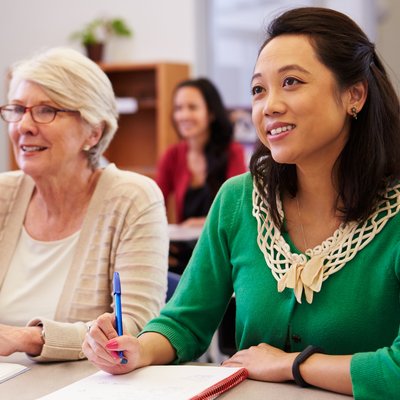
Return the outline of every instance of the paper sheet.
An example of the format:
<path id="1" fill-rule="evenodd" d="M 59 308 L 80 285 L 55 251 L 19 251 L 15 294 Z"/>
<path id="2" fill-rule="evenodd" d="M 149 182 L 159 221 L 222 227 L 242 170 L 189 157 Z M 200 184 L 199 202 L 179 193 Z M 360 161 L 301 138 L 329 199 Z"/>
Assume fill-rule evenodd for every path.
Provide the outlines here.
<path id="1" fill-rule="evenodd" d="M 6 363 L 0 362 L 0 383 L 1 383 L 16 376 L 29 369 L 29 368 L 25 366 L 20 364 L 10 363 Z"/>
<path id="2" fill-rule="evenodd" d="M 190 227 L 174 224 L 169 224 L 168 227 L 169 237 L 171 241 L 186 241 L 197 240 L 200 236 L 202 231 L 202 227 Z"/>
<path id="3" fill-rule="evenodd" d="M 183 365 L 175 366 L 170 365 L 166 366 L 155 366 L 145 367 L 124 375 L 111 375 L 101 371 L 41 398 L 48 400 L 69 400 L 73 399 L 98 400 L 105 399 L 109 400 L 116 397 L 123 399 L 158 400 L 187 400 L 216 383 L 230 376 L 240 369 L 214 366 L 203 366 Z"/>

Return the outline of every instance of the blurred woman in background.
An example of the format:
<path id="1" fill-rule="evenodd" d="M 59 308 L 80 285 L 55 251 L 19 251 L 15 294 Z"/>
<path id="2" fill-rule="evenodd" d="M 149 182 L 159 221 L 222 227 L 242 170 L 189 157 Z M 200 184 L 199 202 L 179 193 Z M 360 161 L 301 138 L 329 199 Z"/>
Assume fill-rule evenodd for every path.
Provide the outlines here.
<path id="1" fill-rule="evenodd" d="M 181 140 L 178 144 L 171 146 L 162 157 L 158 164 L 156 180 L 163 193 L 165 201 L 168 205 L 170 194 L 174 196 L 174 210 L 170 214 L 175 215 L 175 221 L 170 221 L 189 227 L 202 227 L 212 203 L 220 187 L 225 180 L 246 171 L 244 149 L 240 144 L 233 141 L 233 128 L 219 92 L 212 82 L 204 78 L 188 80 L 178 83 L 173 96 L 173 122 L 176 130 Z M 185 240 L 183 241 L 172 241 L 170 247 L 170 268 L 174 271 L 180 273 L 184 271 L 197 240 Z"/>
<path id="2" fill-rule="evenodd" d="M 167 200 L 169 195 L 173 193 L 175 197 L 175 205 L 176 223 L 192 226 L 202 226 L 214 198 L 220 187 L 225 180 L 246 171 L 243 147 L 238 143 L 233 142 L 233 128 L 217 88 L 206 78 L 182 81 L 176 88 L 173 97 L 173 122 L 179 136 L 182 140 L 168 149 L 161 159 L 158 165 L 156 180 Z"/>

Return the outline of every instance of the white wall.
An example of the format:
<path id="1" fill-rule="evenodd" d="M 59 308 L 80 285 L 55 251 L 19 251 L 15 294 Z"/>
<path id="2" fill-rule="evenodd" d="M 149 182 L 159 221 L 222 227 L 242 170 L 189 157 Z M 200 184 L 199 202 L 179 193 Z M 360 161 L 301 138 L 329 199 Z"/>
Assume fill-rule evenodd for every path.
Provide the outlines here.
<path id="1" fill-rule="evenodd" d="M 398 94 L 400 94 L 400 53 L 398 50 L 400 11 L 400 2 L 397 0 L 334 0 L 325 0 L 323 6 L 334 8 L 345 13 L 357 21 L 368 35 L 371 41 L 375 43 L 377 52 L 381 57 L 385 65 Z"/>
<path id="2" fill-rule="evenodd" d="M 265 30 L 273 18 L 290 8 L 306 6 L 315 6 L 326 7 L 338 10 L 352 17 L 362 28 L 372 41 L 376 41 L 378 21 L 377 12 L 378 0 L 251 0 L 211 0 L 209 10 L 211 17 L 207 22 L 211 32 L 208 45 L 208 51 L 210 58 L 208 65 L 208 74 L 219 86 L 224 96 L 225 103 L 230 107 L 250 107 L 251 100 L 249 85 L 249 78 L 252 74 L 256 57 L 260 46 L 265 41 Z"/>
<path id="3" fill-rule="evenodd" d="M 80 45 L 69 40 L 70 33 L 80 29 L 86 23 L 99 16 L 123 17 L 135 31 L 134 39 L 124 39 L 118 43 L 112 43 L 113 47 L 106 54 L 107 60 L 140 62 L 151 61 L 174 61 L 195 64 L 196 49 L 195 42 L 195 0 L 69 0 L 65 1 L 43 0 L 14 0 L 2 2 L 0 18 L 0 105 L 6 102 L 5 75 L 7 69 L 11 64 L 44 48 L 65 45 L 80 49 Z M 0 122 L 0 171 L 8 170 L 8 141 L 5 124 Z"/>
<path id="4" fill-rule="evenodd" d="M 46 0 L 11 0 L 2 2 L 0 17 L 0 105 L 6 101 L 4 79 L 8 67 L 16 61 L 26 57 L 43 48 L 61 45 L 69 45 L 79 49 L 79 45 L 68 40 L 68 35 L 94 18 L 103 15 L 123 17 L 135 29 L 135 38 L 125 39 L 112 47 L 106 56 L 112 61 L 132 61 L 136 62 L 161 60 L 187 62 L 193 66 L 193 74 L 204 73 L 207 63 L 207 49 L 198 42 L 208 42 L 203 38 L 210 33 L 199 25 L 205 24 L 207 18 L 202 13 L 204 4 L 210 0 L 66 0 L 62 1 Z M 372 2 L 377 1 L 378 25 L 377 30 L 368 32 L 376 42 L 378 51 L 389 66 L 389 71 L 396 86 L 399 91 L 400 65 L 400 54 L 398 47 L 400 12 L 400 2 L 393 0 L 315 0 L 314 4 L 340 9 L 358 20 L 366 18 L 362 15 Z M 0 122 L 0 171 L 8 170 L 8 141 L 5 124 Z M 353 8 L 359 3 L 358 9 Z M 250 60 L 251 65 L 256 60 Z M 263 0 L 267 3 L 271 0 Z"/>
<path id="5" fill-rule="evenodd" d="M 392 81 L 397 90 L 397 92 L 400 96 L 400 53 L 399 49 L 400 27 L 400 2 L 397 0 L 381 0 L 382 4 L 382 8 L 380 12 L 381 23 L 379 27 L 377 40 L 376 43 L 377 50 L 379 54 L 383 59 L 388 72 L 391 76 Z"/>

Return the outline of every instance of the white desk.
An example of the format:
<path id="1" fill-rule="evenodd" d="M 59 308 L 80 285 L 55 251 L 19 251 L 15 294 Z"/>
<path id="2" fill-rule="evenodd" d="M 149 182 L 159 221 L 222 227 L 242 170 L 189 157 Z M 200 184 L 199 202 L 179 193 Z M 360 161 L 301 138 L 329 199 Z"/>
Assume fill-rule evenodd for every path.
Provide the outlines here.
<path id="1" fill-rule="evenodd" d="M 98 370 L 86 360 L 82 361 L 55 363 L 37 364 L 26 358 L 24 354 L 16 354 L 10 357 L 0 357 L 0 362 L 12 362 L 26 365 L 30 367 L 29 370 L 5 382 L 0 384 L 0 399 L 33 400 L 50 393 L 87 376 L 96 372 Z M 353 399 L 351 397 L 332 393 L 313 388 L 300 388 L 295 385 L 290 383 L 284 384 L 278 384 L 247 380 L 219 397 L 219 399 L 236 400 L 241 400 L 245 399 L 254 400 L 345 400 Z"/>
<path id="2" fill-rule="evenodd" d="M 202 231 L 202 227 L 188 227 L 176 224 L 169 224 L 168 226 L 168 230 L 170 241 L 188 241 L 197 240 L 200 236 Z"/>

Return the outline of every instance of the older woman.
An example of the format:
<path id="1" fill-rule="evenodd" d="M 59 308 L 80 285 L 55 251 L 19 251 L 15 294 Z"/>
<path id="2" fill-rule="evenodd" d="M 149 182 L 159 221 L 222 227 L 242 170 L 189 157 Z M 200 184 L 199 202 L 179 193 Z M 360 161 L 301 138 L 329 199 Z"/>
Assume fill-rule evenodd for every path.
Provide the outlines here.
<path id="1" fill-rule="evenodd" d="M 0 175 L 0 355 L 8 355 L 14 352 L 25 352 L 39 361 L 80 359 L 84 357 L 81 346 L 91 320 L 106 312 L 113 312 L 111 280 L 114 271 L 119 271 L 122 282 L 122 305 L 125 330 L 134 335 L 140 331 L 148 320 L 157 315 L 165 300 L 168 244 L 164 204 L 161 192 L 153 181 L 135 173 L 119 170 L 112 164 L 103 169 L 99 168 L 99 159 L 111 140 L 117 128 L 117 115 L 113 90 L 108 78 L 97 65 L 76 51 L 64 48 L 55 48 L 18 64 L 12 70 L 8 103 L 0 108 L 2 119 L 7 122 L 9 135 L 20 171 L 7 172 Z"/>

